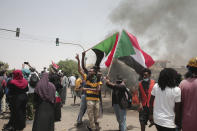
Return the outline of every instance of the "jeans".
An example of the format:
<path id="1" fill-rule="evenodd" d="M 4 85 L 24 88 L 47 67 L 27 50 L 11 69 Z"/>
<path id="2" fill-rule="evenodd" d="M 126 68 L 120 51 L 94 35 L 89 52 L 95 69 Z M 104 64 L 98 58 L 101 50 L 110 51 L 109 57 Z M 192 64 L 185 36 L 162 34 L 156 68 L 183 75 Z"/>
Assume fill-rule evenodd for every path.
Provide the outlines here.
<path id="1" fill-rule="evenodd" d="M 82 121 L 82 119 L 86 111 L 87 107 L 86 99 L 86 95 L 84 94 L 82 94 L 81 97 L 80 109 L 77 120 L 77 123 L 81 123 Z"/>
<path id="2" fill-rule="evenodd" d="M 113 104 L 114 111 L 118 122 L 119 124 L 119 130 L 123 131 L 127 131 L 126 124 L 126 109 L 121 109 L 119 105 L 120 104 Z"/>
<path id="3" fill-rule="evenodd" d="M 74 97 L 74 90 L 75 86 L 70 86 L 72 98 Z"/>

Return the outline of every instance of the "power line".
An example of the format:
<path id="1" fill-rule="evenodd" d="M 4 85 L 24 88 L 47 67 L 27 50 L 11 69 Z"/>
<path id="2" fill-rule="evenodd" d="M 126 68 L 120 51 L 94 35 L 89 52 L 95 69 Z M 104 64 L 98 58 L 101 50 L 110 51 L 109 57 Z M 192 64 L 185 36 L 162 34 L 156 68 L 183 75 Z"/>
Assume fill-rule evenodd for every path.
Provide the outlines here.
<path id="1" fill-rule="evenodd" d="M 50 38 L 50 41 L 53 41 L 54 42 L 55 37 L 49 37 L 45 36 L 35 35 L 25 33 L 21 33 L 21 35 L 27 37 L 31 39 L 38 40 L 44 40 L 42 39 L 38 39 L 41 38 L 46 38 L 44 39 L 48 41 Z"/>
<path id="2" fill-rule="evenodd" d="M 49 42 L 49 41 L 40 40 L 36 39 L 38 40 L 30 39 L 19 39 L 15 38 L 5 37 L 0 36 L 0 39 L 13 40 L 25 42 L 32 42 L 30 43 L 34 42 L 35 44 L 35 42 L 46 43 L 55 43 L 53 41 Z"/>
<path id="3" fill-rule="evenodd" d="M 1 33 L 0 36 L 0 38 L 4 39 L 8 39 L 9 40 L 10 39 L 11 40 L 26 41 L 34 41 L 44 43 L 42 42 L 47 43 L 54 43 L 54 40 L 50 39 L 52 40 L 46 39 L 45 40 L 43 39 L 37 38 L 40 36 L 35 36 L 23 33 L 21 33 L 21 37 L 19 38 L 12 38 L 6 35 L 6 38 L 4 34 L 3 36 L 4 36 L 3 38 Z"/>
<path id="4" fill-rule="evenodd" d="M 55 40 L 55 38 L 51 38 L 51 40 L 48 40 L 49 38 L 48 36 L 47 40 L 45 38 L 45 40 L 37 38 L 41 36 L 37 36 L 33 35 L 35 36 L 29 34 L 23 33 L 21 33 L 22 37 L 26 37 L 28 38 L 23 38 L 23 40 L 19 39 L 15 39 L 11 38 L 0 37 L 0 38 L 7 39 L 15 40 L 19 40 L 24 41 L 22 40 L 26 41 L 30 40 L 34 41 L 45 42 L 50 43 L 55 41 L 52 40 Z M 56 46 L 59 46 L 59 43 L 61 44 L 73 45 L 78 46 L 81 48 L 82 48 L 83 51 L 85 51 L 84 47 L 80 44 L 73 43 L 67 42 L 69 43 L 65 42 L 59 42 L 59 39 L 60 38 L 56 38 L 56 42 Z M 16 32 L 16 37 L 19 37 L 20 29 L 21 28 L 16 28 L 16 31 L 7 29 L 0 28 L 0 30 L 12 32 Z"/>

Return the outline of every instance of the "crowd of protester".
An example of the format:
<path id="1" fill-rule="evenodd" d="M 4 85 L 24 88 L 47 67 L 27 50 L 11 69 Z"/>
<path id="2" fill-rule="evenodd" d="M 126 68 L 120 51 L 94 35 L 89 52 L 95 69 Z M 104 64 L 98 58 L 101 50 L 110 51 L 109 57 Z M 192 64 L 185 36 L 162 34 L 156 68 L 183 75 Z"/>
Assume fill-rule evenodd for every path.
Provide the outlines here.
<path id="1" fill-rule="evenodd" d="M 115 83 L 107 76 L 103 76 L 99 66 L 97 66 L 87 69 L 84 64 L 85 52 L 83 52 L 81 62 L 77 53 L 76 58 L 78 65 L 78 74 L 73 74 L 69 77 L 63 72 L 54 67 L 47 73 L 46 68 L 40 73 L 27 62 L 22 65 L 22 69 L 18 69 L 9 74 L 4 70 L 0 72 L 0 112 L 2 116 L 7 111 L 9 111 L 10 115 L 8 123 L 5 124 L 2 130 L 5 131 L 23 131 L 26 126 L 26 120 L 33 120 L 32 131 L 55 131 L 55 122 L 61 121 L 61 109 L 66 103 L 67 93 L 67 89 L 69 86 L 74 102 L 74 106 L 76 103 L 76 98 L 81 99 L 79 112 L 75 126 L 78 128 L 83 124 L 83 116 L 87 110 L 89 121 L 87 128 L 90 131 L 97 131 L 101 128 L 98 120 L 102 115 L 103 112 L 102 107 L 102 96 L 101 89 L 104 83 L 112 90 L 112 105 L 120 131 L 127 131 L 126 118 L 126 113 L 128 108 L 132 106 L 132 92 L 130 91 L 125 83 L 124 79 L 121 75 L 117 75 Z M 196 131 L 195 127 L 197 119 L 197 104 L 195 100 L 197 100 L 197 57 L 194 58 L 190 59 L 186 67 L 188 70 L 184 77 L 172 68 L 164 68 L 160 73 L 157 81 L 151 80 L 151 70 L 146 68 L 141 72 L 141 76 L 139 82 L 138 93 L 139 107 L 138 105 L 139 116 L 139 120 L 141 131 L 146 131 L 146 125 L 155 126 L 158 131 Z"/>

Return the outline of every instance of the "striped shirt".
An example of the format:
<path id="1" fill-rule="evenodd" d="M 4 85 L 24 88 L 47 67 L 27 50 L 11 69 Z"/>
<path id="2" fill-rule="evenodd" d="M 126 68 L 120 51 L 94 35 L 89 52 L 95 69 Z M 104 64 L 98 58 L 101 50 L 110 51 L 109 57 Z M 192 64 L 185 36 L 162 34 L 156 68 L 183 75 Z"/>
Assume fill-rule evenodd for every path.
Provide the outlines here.
<path id="1" fill-rule="evenodd" d="M 85 73 L 83 77 L 86 82 L 85 87 L 85 88 L 96 89 L 98 89 L 96 88 L 100 85 L 102 85 L 102 82 L 100 81 L 98 81 L 98 83 L 96 78 L 90 79 L 92 80 L 87 79 L 87 75 Z M 100 101 L 99 100 L 99 91 L 86 90 L 86 100 Z"/>

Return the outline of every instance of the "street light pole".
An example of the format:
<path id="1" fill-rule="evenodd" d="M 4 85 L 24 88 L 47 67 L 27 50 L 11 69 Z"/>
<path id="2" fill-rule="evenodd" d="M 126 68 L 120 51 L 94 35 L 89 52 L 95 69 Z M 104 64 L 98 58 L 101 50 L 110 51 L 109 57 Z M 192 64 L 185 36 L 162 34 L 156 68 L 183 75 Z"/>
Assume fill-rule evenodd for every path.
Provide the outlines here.
<path id="1" fill-rule="evenodd" d="M 85 50 L 82 45 L 73 43 L 68 43 L 60 42 L 58 37 L 57 39 L 56 37 L 56 46 L 59 46 L 59 43 L 67 45 L 74 45 L 78 46 L 82 48 L 83 52 L 85 52 Z M 87 56 L 86 58 L 85 56 L 85 63 L 84 64 L 86 65 Z"/>
<path id="2" fill-rule="evenodd" d="M 68 43 L 58 42 L 62 44 L 66 44 L 75 45 L 81 47 L 85 53 L 85 50 L 83 46 L 79 44 L 69 43 Z M 86 63 L 87 57 L 85 57 L 85 60 L 84 63 L 86 67 Z"/>
<path id="3" fill-rule="evenodd" d="M 75 45 L 81 47 L 83 51 L 85 51 L 84 47 L 82 45 L 73 43 L 70 43 L 58 42 L 62 44 L 66 44 Z"/>
<path id="4" fill-rule="evenodd" d="M 78 46 L 82 48 L 83 52 L 85 52 L 85 50 L 83 46 L 79 44 L 72 43 L 68 43 L 60 42 L 58 37 L 57 39 L 56 37 L 56 46 L 59 46 L 59 43 L 63 44 L 74 45 Z M 85 56 L 85 63 L 84 63 L 86 66 L 86 62 L 87 58 Z"/>
<path id="5" fill-rule="evenodd" d="M 83 46 L 79 44 L 71 43 L 60 42 L 58 37 L 57 39 L 56 37 L 56 46 L 59 46 L 59 43 L 64 44 L 75 45 L 81 47 L 83 50 L 84 52 L 85 50 Z"/>
<path id="6" fill-rule="evenodd" d="M 16 32 L 16 38 L 17 37 L 19 37 L 20 32 L 20 28 L 16 28 L 16 31 L 15 30 L 11 30 L 2 28 L 0 28 L 0 30 L 12 32 Z"/>
<path id="7" fill-rule="evenodd" d="M 6 29 L 0 28 L 0 30 L 12 32 L 16 32 L 17 31 Z"/>

